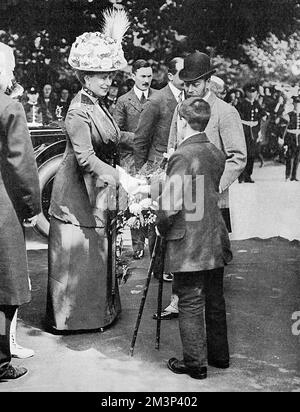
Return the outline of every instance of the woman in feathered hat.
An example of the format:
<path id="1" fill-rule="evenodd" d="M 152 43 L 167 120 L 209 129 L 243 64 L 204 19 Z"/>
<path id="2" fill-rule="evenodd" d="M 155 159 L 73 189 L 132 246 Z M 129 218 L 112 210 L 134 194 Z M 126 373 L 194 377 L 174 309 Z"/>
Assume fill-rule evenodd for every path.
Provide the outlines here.
<path id="1" fill-rule="evenodd" d="M 122 38 L 129 25 L 126 13 L 121 10 L 104 12 L 105 24 L 103 32 L 85 33 L 77 38 L 71 49 L 69 61 L 83 87 L 72 101 L 66 117 L 66 128 L 67 142 L 64 157 L 56 176 L 53 188 L 50 208 L 49 271 L 47 317 L 49 326 L 57 330 L 89 330 L 102 328 L 111 324 L 117 317 L 121 310 L 118 288 L 115 276 L 114 259 L 114 240 L 110 232 L 108 214 L 108 208 L 114 209 L 114 201 L 109 205 L 109 199 L 114 187 L 120 183 L 126 190 L 132 192 L 142 182 L 129 176 L 119 167 L 115 167 L 119 144 L 126 142 L 127 134 L 122 134 L 102 101 L 107 94 L 115 72 L 125 67 L 126 63 L 121 44 Z"/>

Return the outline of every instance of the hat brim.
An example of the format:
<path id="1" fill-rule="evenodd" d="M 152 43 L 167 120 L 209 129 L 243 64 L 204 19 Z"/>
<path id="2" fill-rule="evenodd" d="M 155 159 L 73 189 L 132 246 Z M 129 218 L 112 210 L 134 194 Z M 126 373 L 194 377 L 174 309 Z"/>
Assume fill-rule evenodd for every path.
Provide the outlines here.
<path id="1" fill-rule="evenodd" d="M 124 63 L 124 66 L 120 66 L 120 68 L 111 68 L 107 69 L 97 68 L 76 67 L 69 61 L 69 65 L 75 70 L 87 72 L 96 72 L 103 73 L 121 71 L 125 69 L 128 65 L 126 62 L 126 66 Z"/>
<path id="2" fill-rule="evenodd" d="M 216 73 L 216 69 L 214 68 L 207 72 L 202 74 L 199 76 L 192 76 L 184 69 L 183 69 L 179 72 L 179 76 L 180 80 L 187 82 L 191 82 L 202 79 L 203 78 L 213 74 Z"/>
<path id="3" fill-rule="evenodd" d="M 115 69 L 117 68 L 112 69 L 108 69 L 104 70 L 105 69 L 100 69 L 90 68 L 92 69 L 86 68 L 82 68 L 70 66 L 75 70 L 86 72 L 96 72 L 94 73 L 98 72 L 100 73 L 115 72 L 119 70 L 124 70 L 122 69 Z"/>

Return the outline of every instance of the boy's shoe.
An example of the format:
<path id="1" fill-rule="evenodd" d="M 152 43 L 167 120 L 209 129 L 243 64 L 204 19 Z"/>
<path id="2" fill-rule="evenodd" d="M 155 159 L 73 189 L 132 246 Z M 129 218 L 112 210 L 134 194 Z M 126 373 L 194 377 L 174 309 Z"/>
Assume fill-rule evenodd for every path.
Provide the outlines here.
<path id="1" fill-rule="evenodd" d="M 167 365 L 170 370 L 174 373 L 179 374 L 187 374 L 192 377 L 192 378 L 201 380 L 207 378 L 207 369 L 206 367 L 202 367 L 198 369 L 190 368 L 186 367 L 183 361 L 179 361 L 179 360 L 175 358 L 170 358 L 167 364 Z"/>

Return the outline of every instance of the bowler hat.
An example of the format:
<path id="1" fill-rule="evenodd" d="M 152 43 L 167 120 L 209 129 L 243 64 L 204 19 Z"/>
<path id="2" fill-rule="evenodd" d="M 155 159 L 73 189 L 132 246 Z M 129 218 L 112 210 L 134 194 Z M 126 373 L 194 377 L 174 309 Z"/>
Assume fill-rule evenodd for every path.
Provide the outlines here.
<path id="1" fill-rule="evenodd" d="M 184 67 L 179 73 L 179 78 L 184 81 L 189 82 L 198 80 L 210 75 L 216 72 L 215 68 L 212 67 L 209 56 L 204 53 L 198 52 L 200 51 L 196 51 L 188 55 L 184 60 Z"/>

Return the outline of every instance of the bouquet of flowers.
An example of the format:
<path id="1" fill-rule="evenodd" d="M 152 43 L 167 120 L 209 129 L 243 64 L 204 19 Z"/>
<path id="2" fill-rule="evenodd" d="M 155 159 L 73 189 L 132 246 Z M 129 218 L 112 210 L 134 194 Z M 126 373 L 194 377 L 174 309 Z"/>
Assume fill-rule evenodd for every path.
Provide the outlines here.
<path id="1" fill-rule="evenodd" d="M 126 226 L 133 228 L 139 228 L 142 226 L 147 226 L 155 223 L 156 217 L 155 211 L 157 207 L 155 199 L 148 198 L 142 199 L 138 196 L 134 196 L 136 197 L 130 198 L 128 210 L 127 215 Z M 157 161 L 152 164 L 146 163 L 140 171 L 137 177 L 145 179 L 149 185 L 158 185 L 165 180 L 165 171 Z"/>
<path id="2" fill-rule="evenodd" d="M 118 212 L 114 222 L 116 224 L 117 232 L 117 275 L 121 283 L 125 283 L 130 275 L 130 271 L 131 253 L 127 253 L 123 248 L 122 237 L 123 230 L 127 227 L 137 229 L 143 227 L 148 227 L 155 224 L 156 218 L 155 210 L 157 209 L 157 203 L 152 198 L 143 198 L 139 195 L 134 196 L 129 196 L 126 208 Z M 145 179 L 149 184 L 158 184 L 165 180 L 165 170 L 159 165 L 161 164 L 156 162 L 150 165 L 147 163 L 140 171 L 137 177 Z"/>

